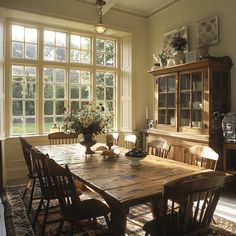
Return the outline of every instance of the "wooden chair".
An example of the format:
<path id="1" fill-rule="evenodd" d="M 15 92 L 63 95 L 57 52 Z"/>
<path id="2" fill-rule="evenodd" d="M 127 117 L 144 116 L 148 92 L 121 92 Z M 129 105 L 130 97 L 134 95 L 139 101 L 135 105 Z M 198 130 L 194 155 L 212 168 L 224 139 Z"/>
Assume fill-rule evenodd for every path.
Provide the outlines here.
<path id="1" fill-rule="evenodd" d="M 50 201 L 53 200 L 57 199 L 57 197 L 54 185 L 52 180 L 49 175 L 46 165 L 46 159 L 49 159 L 48 155 L 41 153 L 38 149 L 34 148 L 33 147 L 30 151 L 35 168 L 39 179 L 39 181 L 41 192 L 41 197 L 40 202 L 36 211 L 35 216 L 33 223 L 33 229 L 35 226 L 36 222 L 38 219 L 40 213 L 43 209 L 44 213 L 43 220 L 41 228 L 41 236 L 45 235 L 45 232 L 46 224 L 52 222 L 47 220 L 50 206 Z"/>
<path id="2" fill-rule="evenodd" d="M 189 149 L 190 153 L 190 163 L 188 164 L 200 166 L 205 168 L 206 169 L 210 169 L 215 170 L 217 165 L 217 163 L 219 156 L 213 149 L 207 146 L 197 145 L 195 145 Z"/>
<path id="3" fill-rule="evenodd" d="M 32 202 L 34 198 L 34 193 L 36 181 L 38 177 L 36 172 L 33 166 L 32 157 L 31 159 L 30 149 L 32 148 L 32 144 L 26 139 L 22 137 L 19 137 L 23 153 L 24 158 L 27 168 L 27 174 L 29 179 L 28 184 L 27 184 L 23 193 L 22 199 L 24 200 L 24 199 L 26 195 L 27 191 L 30 191 L 30 195 L 29 202 L 27 208 L 27 214 L 29 214 L 32 207 Z"/>
<path id="4" fill-rule="evenodd" d="M 125 136 L 124 140 L 125 142 L 125 148 L 129 149 L 130 150 L 136 147 L 137 136 L 133 134 L 132 134 Z"/>
<path id="5" fill-rule="evenodd" d="M 48 134 L 48 138 L 50 143 L 50 145 L 67 144 L 76 143 L 78 142 L 78 134 L 74 133 L 55 132 L 53 133 Z"/>
<path id="6" fill-rule="evenodd" d="M 69 222 L 71 226 L 71 233 L 72 235 L 75 226 L 79 227 L 79 229 L 83 230 L 83 226 L 78 224 L 78 221 L 93 218 L 95 225 L 96 223 L 96 217 L 104 216 L 109 229 L 110 222 L 108 217 L 109 209 L 107 205 L 96 199 L 90 199 L 81 201 L 79 197 L 76 195 L 75 186 L 71 173 L 67 164 L 64 168 L 60 166 L 52 159 L 48 158 L 46 161 L 47 167 L 52 178 L 56 189 L 57 195 L 61 210 L 62 218 L 58 227 L 56 235 L 59 235 L 62 231 L 63 225 L 65 221 Z M 71 193 L 70 198 L 67 197 L 68 193 Z"/>
<path id="7" fill-rule="evenodd" d="M 143 228 L 146 233 L 145 235 L 158 236 L 170 236 L 174 235 L 178 236 L 189 235 L 199 235 L 204 232 L 209 231 L 209 226 L 211 221 L 222 189 L 225 181 L 225 175 L 223 172 L 215 171 L 211 171 L 207 172 L 204 172 L 181 178 L 176 180 L 170 181 L 164 185 L 163 200 L 164 198 L 164 215 L 156 220 L 153 220 L 146 223 Z M 171 203 L 170 207 L 167 206 Z M 175 207 L 178 206 L 178 209 Z"/>
<path id="8" fill-rule="evenodd" d="M 171 147 L 166 141 L 160 140 L 156 140 L 154 141 L 148 142 L 147 146 L 148 154 L 157 156 L 165 158 L 169 157 L 168 156 L 168 152 L 169 154 L 170 148 Z"/>

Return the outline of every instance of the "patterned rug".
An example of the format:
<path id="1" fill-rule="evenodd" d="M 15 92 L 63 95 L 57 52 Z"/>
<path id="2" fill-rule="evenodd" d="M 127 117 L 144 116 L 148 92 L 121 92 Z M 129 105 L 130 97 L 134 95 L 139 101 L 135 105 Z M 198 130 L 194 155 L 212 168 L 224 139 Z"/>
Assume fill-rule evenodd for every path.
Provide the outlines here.
<path id="1" fill-rule="evenodd" d="M 21 198 L 24 187 L 20 186 L 16 187 L 12 187 L 7 189 L 5 194 L 3 197 L 3 203 L 6 208 L 5 215 L 6 227 L 8 236 L 25 236 L 40 235 L 40 223 L 37 224 L 34 232 L 31 225 L 34 214 L 34 210 L 31 211 L 29 217 L 27 217 L 25 205 Z M 143 224 L 148 221 L 152 219 L 152 214 L 151 214 L 149 206 L 145 204 L 143 204 L 131 208 L 130 211 L 127 222 L 127 236 L 143 236 L 144 232 L 142 229 Z M 211 224 L 211 226 L 214 231 L 213 235 L 220 236 L 236 235 L 236 224 L 232 222 L 226 220 L 214 214 L 214 223 Z M 98 221 L 98 227 L 95 231 L 91 226 L 91 223 L 87 222 L 84 222 L 85 226 L 85 229 L 89 232 L 90 236 L 100 235 L 103 236 L 113 236 L 108 234 L 105 222 L 103 218 L 99 218 Z M 48 224 L 46 229 L 45 236 L 50 236 L 54 234 L 56 228 L 58 223 L 54 223 L 52 224 Z M 58 209 L 55 212 L 49 215 L 49 220 L 53 220 L 59 217 Z M 86 191 L 81 197 L 85 199 L 89 197 L 98 197 L 98 196 Z M 65 224 L 63 231 L 67 231 L 69 226 Z M 75 233 L 74 235 L 78 236 L 82 236 L 84 233 Z M 37 201 L 34 201 L 34 205 L 33 208 L 36 209 L 37 205 Z M 68 235 L 68 233 L 64 233 L 63 235 Z M 39 218 L 39 222 L 41 222 L 41 218 Z"/>

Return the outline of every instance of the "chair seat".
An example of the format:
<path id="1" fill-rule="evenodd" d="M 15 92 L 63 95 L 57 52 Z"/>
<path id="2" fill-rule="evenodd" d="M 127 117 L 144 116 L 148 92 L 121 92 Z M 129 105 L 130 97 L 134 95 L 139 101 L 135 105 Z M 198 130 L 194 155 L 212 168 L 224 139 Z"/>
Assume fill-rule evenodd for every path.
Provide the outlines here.
<path id="1" fill-rule="evenodd" d="M 78 201 L 77 205 L 78 203 L 77 207 L 73 205 L 70 205 L 64 209 L 63 214 L 64 218 L 69 221 L 72 222 L 76 222 L 76 221 L 90 218 L 94 218 L 106 215 L 109 213 L 109 209 L 107 205 L 96 199 L 86 199 L 88 200 Z"/>
<path id="2" fill-rule="evenodd" d="M 176 235 L 175 236 L 191 235 L 195 235 L 194 231 L 192 229 L 191 232 L 189 232 L 187 231 L 183 233 L 177 234 L 178 230 L 177 219 L 177 213 L 174 215 L 172 215 L 172 222 L 168 224 L 168 228 L 166 230 L 166 226 L 165 225 L 167 221 L 170 221 L 170 215 L 168 215 L 164 217 L 161 217 L 157 220 L 153 220 L 146 223 L 143 227 L 144 231 L 148 234 L 158 236 L 163 236 L 161 235 L 170 236 Z M 196 228 L 196 233 L 200 233 L 199 228 L 199 223 L 195 221 L 193 224 L 194 226 L 191 227 Z M 206 231 L 206 230 L 201 229 L 201 231 L 202 233 Z M 165 234 L 164 231 L 167 230 L 167 232 Z M 166 217 L 168 218 L 166 219 L 165 217 Z"/>

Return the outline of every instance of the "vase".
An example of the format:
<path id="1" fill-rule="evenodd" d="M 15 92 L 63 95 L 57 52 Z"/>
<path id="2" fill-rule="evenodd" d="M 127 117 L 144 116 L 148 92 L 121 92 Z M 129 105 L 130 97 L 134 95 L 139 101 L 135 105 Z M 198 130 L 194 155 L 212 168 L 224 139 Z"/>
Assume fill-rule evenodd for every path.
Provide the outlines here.
<path id="1" fill-rule="evenodd" d="M 86 154 L 94 154 L 95 152 L 91 150 L 91 147 L 96 144 L 95 136 L 93 134 L 87 133 L 88 134 L 83 134 L 83 140 L 79 143 L 82 145 L 86 148 L 85 153 Z"/>
<path id="2" fill-rule="evenodd" d="M 160 68 L 165 68 L 167 65 L 167 60 L 160 60 Z"/>
<path id="3" fill-rule="evenodd" d="M 183 64 L 185 60 L 185 58 L 184 51 L 182 50 L 177 50 L 175 55 L 174 56 L 175 65 Z"/>

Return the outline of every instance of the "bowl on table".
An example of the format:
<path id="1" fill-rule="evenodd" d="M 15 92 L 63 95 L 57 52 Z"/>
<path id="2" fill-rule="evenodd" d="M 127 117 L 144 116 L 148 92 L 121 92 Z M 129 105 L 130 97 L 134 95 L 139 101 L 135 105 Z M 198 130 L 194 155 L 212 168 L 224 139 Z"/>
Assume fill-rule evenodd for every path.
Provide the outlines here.
<path id="1" fill-rule="evenodd" d="M 133 166 L 139 166 L 140 164 L 140 160 L 143 160 L 147 155 L 147 153 L 141 150 L 137 149 L 135 149 L 135 148 L 131 150 L 126 153 L 125 154 L 126 158 L 129 160 L 129 164 Z"/>
<path id="2" fill-rule="evenodd" d="M 117 160 L 118 156 L 119 158 L 119 153 L 115 152 L 113 151 L 115 150 L 104 150 L 102 153 L 102 155 L 104 160 Z"/>

